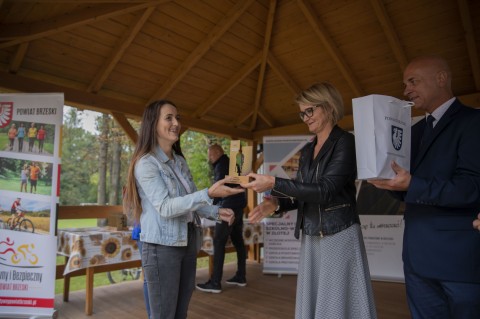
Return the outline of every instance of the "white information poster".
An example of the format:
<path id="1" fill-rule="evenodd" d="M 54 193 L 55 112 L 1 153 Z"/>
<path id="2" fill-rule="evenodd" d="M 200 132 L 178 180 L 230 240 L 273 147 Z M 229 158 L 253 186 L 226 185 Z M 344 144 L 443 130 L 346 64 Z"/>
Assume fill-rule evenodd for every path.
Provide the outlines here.
<path id="1" fill-rule="evenodd" d="M 264 239 L 264 255 L 263 272 L 273 274 L 297 274 L 300 249 L 300 241 L 294 237 L 294 232 L 297 213 L 296 210 L 284 213 L 282 216 L 278 217 L 264 219 L 265 226 Z M 264 151 L 264 169 L 266 174 L 273 175 L 278 177 L 294 179 L 298 170 L 298 163 L 301 150 L 305 144 L 311 140 L 314 136 L 309 135 L 307 136 L 280 136 L 264 137 L 263 143 Z"/>
<path id="2" fill-rule="evenodd" d="M 357 209 L 360 216 L 362 231 L 366 248 L 370 271 L 372 279 L 379 280 L 404 282 L 402 254 L 404 223 L 403 217 L 404 211 L 404 203 L 393 198 L 388 191 L 378 189 L 364 181 L 357 181 Z"/>
<path id="3" fill-rule="evenodd" d="M 63 93 L 36 93 L 34 94 L 0 94 L 0 228 L 2 228 L 0 239 L 0 317 L 11 314 L 20 315 L 51 315 L 54 311 L 54 296 L 56 252 L 55 224 L 56 220 L 56 206 L 59 201 L 60 147 L 64 99 Z"/>
<path id="4" fill-rule="evenodd" d="M 29 316 L 51 316 L 54 312 L 55 271 L 56 257 L 56 237 L 48 235 L 44 236 L 30 233 L 8 230 L 2 230 L 0 238 L 0 317 L 11 314 Z"/>

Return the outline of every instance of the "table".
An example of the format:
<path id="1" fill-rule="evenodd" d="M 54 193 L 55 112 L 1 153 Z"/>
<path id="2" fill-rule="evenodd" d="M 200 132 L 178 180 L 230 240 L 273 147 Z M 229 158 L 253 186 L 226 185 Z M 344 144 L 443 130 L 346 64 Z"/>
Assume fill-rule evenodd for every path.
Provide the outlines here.
<path id="1" fill-rule="evenodd" d="M 86 280 L 86 289 L 85 312 L 87 315 L 91 315 L 93 311 L 93 299 L 94 277 L 95 273 L 104 272 L 128 268 L 141 267 L 140 254 L 136 241 L 131 239 L 131 231 L 118 231 L 112 227 L 93 227 L 91 228 L 73 228 L 59 229 L 57 233 L 57 254 L 62 255 L 66 257 L 66 264 L 63 272 L 64 284 L 64 301 L 68 301 L 70 277 L 74 271 L 81 275 L 85 272 Z"/>
<path id="2" fill-rule="evenodd" d="M 93 300 L 94 274 L 97 273 L 141 266 L 140 255 L 136 241 L 131 239 L 131 230 L 125 231 L 118 231 L 112 227 L 93 227 L 89 228 L 73 228 L 59 229 L 57 233 L 57 254 L 66 256 L 66 263 L 63 270 L 64 286 L 64 301 L 68 301 L 70 276 L 83 275 L 85 272 L 86 280 L 86 290 L 85 311 L 86 315 L 91 315 L 93 311 Z M 253 248 L 255 255 L 254 259 L 260 261 L 258 245 L 263 243 L 263 224 L 251 224 L 245 220 L 243 229 L 245 245 Z M 202 225 L 204 234 L 202 250 L 198 256 L 209 256 L 209 267 L 211 272 L 213 268 L 213 242 L 215 222 L 204 221 Z M 226 246 L 227 250 L 232 251 L 233 246 L 229 238 Z"/>
<path id="3" fill-rule="evenodd" d="M 131 238 L 131 230 L 119 231 L 112 227 L 92 227 L 90 228 L 70 228 L 58 230 L 57 249 L 58 254 L 68 257 L 68 261 L 65 267 L 64 275 L 69 274 L 70 272 L 85 268 L 89 268 L 102 265 L 120 263 L 135 260 L 140 260 L 140 253 L 138 249 L 137 242 Z"/>

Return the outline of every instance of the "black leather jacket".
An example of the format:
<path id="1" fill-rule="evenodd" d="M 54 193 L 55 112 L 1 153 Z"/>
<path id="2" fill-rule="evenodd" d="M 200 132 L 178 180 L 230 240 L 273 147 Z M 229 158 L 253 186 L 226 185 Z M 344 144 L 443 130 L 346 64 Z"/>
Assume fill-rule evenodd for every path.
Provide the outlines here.
<path id="1" fill-rule="evenodd" d="M 354 139 L 353 135 L 335 126 L 315 159 L 313 159 L 314 148 L 317 142 L 316 138 L 302 148 L 296 180 L 285 179 L 276 177 L 274 187 L 271 194 L 278 197 L 280 205 L 279 212 L 291 210 L 297 208 L 298 213 L 294 237 L 299 238 L 300 228 L 307 235 L 325 236 L 333 234 L 345 229 L 355 223 L 361 224 L 356 209 L 356 195 L 355 180 L 357 175 L 356 168 L 356 160 Z"/>

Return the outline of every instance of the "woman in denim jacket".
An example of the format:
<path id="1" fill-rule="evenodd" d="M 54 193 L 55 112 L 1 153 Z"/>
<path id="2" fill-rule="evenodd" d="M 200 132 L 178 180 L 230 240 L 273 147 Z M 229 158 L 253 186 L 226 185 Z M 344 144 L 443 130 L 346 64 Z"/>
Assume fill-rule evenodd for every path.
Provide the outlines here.
<path id="1" fill-rule="evenodd" d="M 212 205 L 213 197 L 223 197 L 244 192 L 244 190 L 231 188 L 224 185 L 228 180 L 222 180 L 214 184 L 210 188 L 197 191 L 189 169 L 180 149 L 179 139 L 181 126 L 176 106 L 171 101 L 161 100 L 149 105 L 144 112 L 139 136 L 129 169 L 127 185 L 124 200 L 124 207 L 127 212 L 134 215 L 135 219 L 140 221 L 141 229 L 140 239 L 143 243 L 141 252 L 142 264 L 147 282 L 150 308 L 150 318 L 178 319 L 187 317 L 188 305 L 195 286 L 196 258 L 196 241 L 193 222 L 193 212 L 197 212 L 202 217 L 232 223 L 234 218 L 233 210 Z"/>

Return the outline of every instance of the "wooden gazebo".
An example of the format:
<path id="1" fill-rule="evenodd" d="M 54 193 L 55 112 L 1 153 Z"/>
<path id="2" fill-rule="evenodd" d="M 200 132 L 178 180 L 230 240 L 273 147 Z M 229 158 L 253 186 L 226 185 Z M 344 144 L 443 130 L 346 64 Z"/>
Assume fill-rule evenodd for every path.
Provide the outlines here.
<path id="1" fill-rule="evenodd" d="M 292 100 L 298 91 L 317 81 L 329 81 L 341 91 L 346 105 L 346 118 L 340 123 L 344 128 L 353 129 L 351 99 L 370 94 L 383 94 L 402 98 L 402 71 L 410 58 L 424 54 L 438 54 L 449 60 L 453 71 L 453 91 L 465 102 L 476 107 L 480 107 L 480 65 L 479 60 L 480 26 L 480 2 L 472 0 L 256 0 L 2 0 L 0 6 L 0 90 L 4 92 L 64 92 L 66 104 L 82 108 L 111 113 L 134 140 L 135 134 L 126 119 L 139 117 L 147 104 L 155 99 L 168 98 L 179 106 L 185 127 L 260 143 L 264 135 L 303 134 L 307 132 L 297 115 L 298 111 Z"/>

